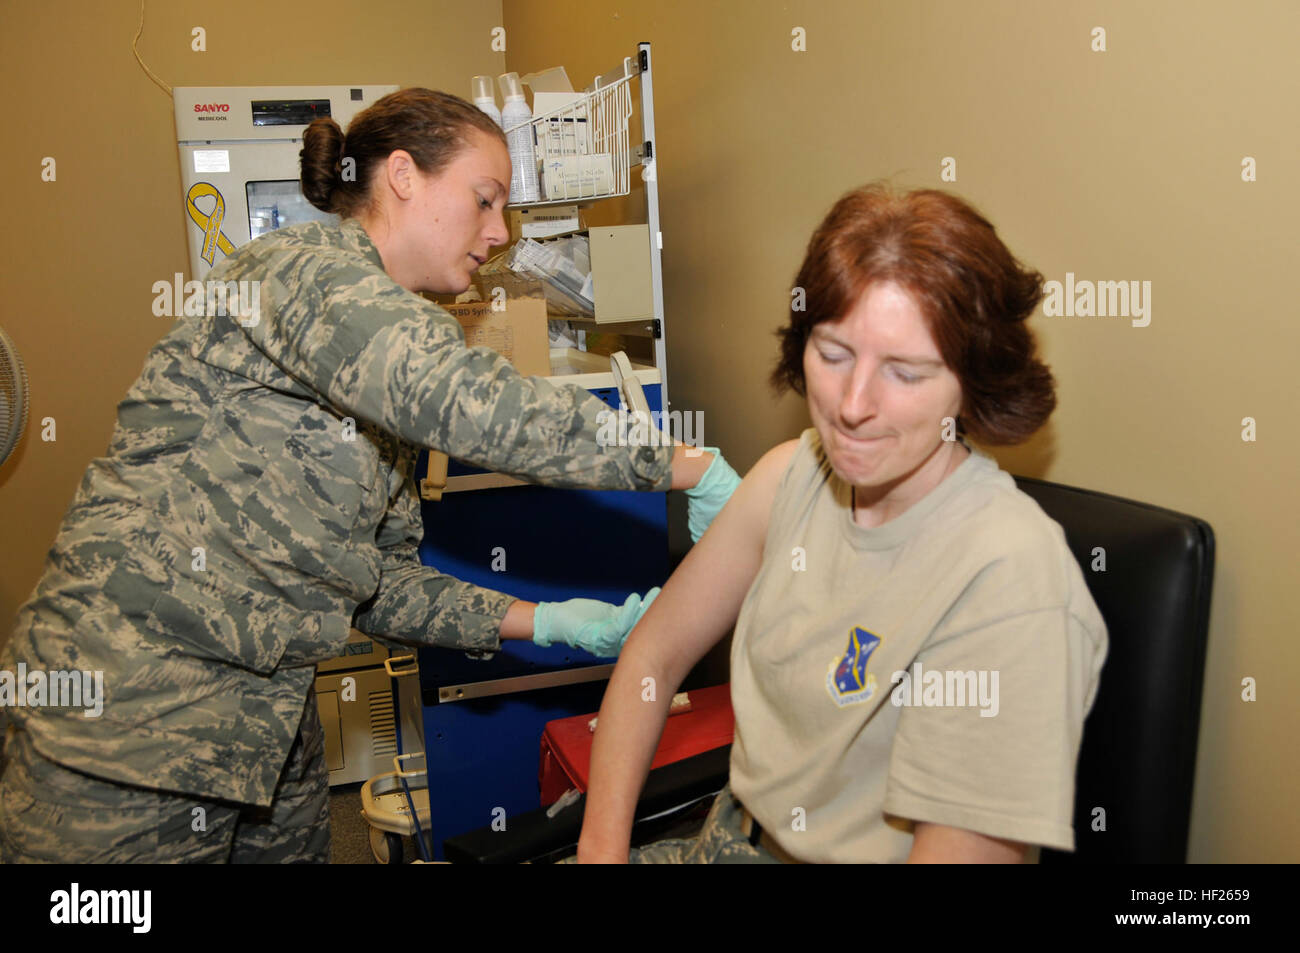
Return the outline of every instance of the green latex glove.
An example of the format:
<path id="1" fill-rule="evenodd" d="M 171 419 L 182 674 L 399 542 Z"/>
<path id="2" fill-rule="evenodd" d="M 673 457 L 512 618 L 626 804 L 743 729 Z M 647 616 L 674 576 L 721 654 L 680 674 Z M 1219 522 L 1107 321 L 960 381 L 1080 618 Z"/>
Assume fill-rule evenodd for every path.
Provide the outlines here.
<path id="1" fill-rule="evenodd" d="M 740 478 L 722 456 L 719 449 L 706 447 L 705 451 L 714 455 L 714 459 L 697 485 L 685 491 L 688 497 L 688 522 L 693 544 L 699 540 L 741 482 Z"/>
<path id="2" fill-rule="evenodd" d="M 542 602 L 537 605 L 534 617 L 534 643 L 540 646 L 549 646 L 559 642 L 582 649 L 600 657 L 613 657 L 619 653 L 630 632 L 659 593 L 661 588 L 655 586 L 643 598 L 633 592 L 621 607 L 597 600 L 577 598 L 561 602 Z"/>

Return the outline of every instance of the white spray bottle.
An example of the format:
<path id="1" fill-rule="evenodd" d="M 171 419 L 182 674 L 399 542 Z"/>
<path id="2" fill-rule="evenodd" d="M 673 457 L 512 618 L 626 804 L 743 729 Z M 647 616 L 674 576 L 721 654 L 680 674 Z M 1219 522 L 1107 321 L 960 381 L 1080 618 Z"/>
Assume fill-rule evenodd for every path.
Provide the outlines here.
<path id="1" fill-rule="evenodd" d="M 502 117 L 496 106 L 494 85 L 491 77 L 486 75 L 477 75 L 472 78 L 472 92 L 474 105 L 493 119 L 498 126 L 502 126 Z"/>
<path id="2" fill-rule="evenodd" d="M 512 175 L 509 200 L 511 204 L 539 202 L 540 194 L 532 124 L 532 112 L 525 99 L 517 72 L 510 72 L 500 76 L 499 81 L 504 101 L 502 113 L 502 123 L 507 135 L 512 167 Z"/>

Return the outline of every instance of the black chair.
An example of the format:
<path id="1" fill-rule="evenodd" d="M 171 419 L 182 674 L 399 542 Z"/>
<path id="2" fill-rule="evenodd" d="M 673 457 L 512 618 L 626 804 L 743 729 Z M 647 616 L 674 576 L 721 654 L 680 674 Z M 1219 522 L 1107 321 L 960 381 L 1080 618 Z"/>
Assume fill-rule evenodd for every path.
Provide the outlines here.
<path id="1" fill-rule="evenodd" d="M 1108 628 L 1109 648 L 1095 703 L 1085 723 L 1076 781 L 1074 853 L 1042 849 L 1040 863 L 1184 863 L 1186 858 L 1214 561 L 1214 535 L 1208 523 L 1176 512 L 1100 493 L 1018 476 L 1017 485 L 1061 525 Z M 511 819 L 507 833 L 487 828 L 444 840 L 445 857 L 453 862 L 494 863 L 553 860 L 574 853 L 581 826 L 582 799 L 548 819 L 544 809 Z M 653 818 L 672 807 L 696 805 L 721 789 L 728 778 L 729 746 L 651 771 L 638 808 L 637 818 Z M 666 823 L 660 818 L 634 827 L 634 842 L 649 838 Z"/>
<path id="2" fill-rule="evenodd" d="M 1061 525 L 1108 628 L 1109 650 L 1094 705 L 1085 724 L 1077 772 L 1074 823 L 1076 849 L 1073 854 L 1044 849 L 1040 863 L 1184 863 L 1186 859 L 1214 564 L 1214 535 L 1210 526 L 1198 518 L 1100 493 L 1018 476 L 1017 485 Z M 1092 570 L 1096 549 L 1105 550 L 1105 572 Z M 1094 830 L 1094 811 L 1104 810 L 1105 830 Z"/>

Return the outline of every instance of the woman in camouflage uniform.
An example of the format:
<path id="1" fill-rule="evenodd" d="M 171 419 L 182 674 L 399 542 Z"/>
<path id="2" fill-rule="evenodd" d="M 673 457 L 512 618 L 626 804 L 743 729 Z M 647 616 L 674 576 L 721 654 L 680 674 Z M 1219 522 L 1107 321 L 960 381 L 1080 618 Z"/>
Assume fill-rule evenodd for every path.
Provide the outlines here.
<path id="1" fill-rule="evenodd" d="M 490 249 L 508 238 L 503 215 L 512 168 L 502 132 L 487 116 L 460 99 L 412 88 L 385 97 L 354 119 L 346 136 L 333 120 L 319 120 L 306 129 L 302 154 L 304 196 L 342 222 L 294 225 L 248 243 L 211 272 L 208 280 L 259 290 L 254 311 L 185 316 L 150 352 L 140 376 L 122 402 L 108 454 L 90 464 L 0 663 L 28 704 L 13 709 L 0 795 L 0 861 L 328 861 L 328 797 L 322 738 L 312 693 L 314 664 L 340 653 L 352 628 L 390 640 L 488 652 L 510 637 L 562 642 L 614 655 L 645 606 L 635 594 L 621 608 L 587 599 L 538 606 L 437 573 L 417 559 L 422 530 L 413 469 L 419 447 L 435 448 L 471 464 L 553 486 L 658 491 L 690 487 L 693 522 L 707 522 L 739 480 L 719 455 L 686 456 L 682 448 L 600 446 L 597 417 L 605 405 L 582 389 L 521 376 L 493 351 L 467 348 L 458 322 L 416 292 L 460 292 Z M 99 711 L 49 704 L 29 690 L 49 672 L 103 673 Z"/>

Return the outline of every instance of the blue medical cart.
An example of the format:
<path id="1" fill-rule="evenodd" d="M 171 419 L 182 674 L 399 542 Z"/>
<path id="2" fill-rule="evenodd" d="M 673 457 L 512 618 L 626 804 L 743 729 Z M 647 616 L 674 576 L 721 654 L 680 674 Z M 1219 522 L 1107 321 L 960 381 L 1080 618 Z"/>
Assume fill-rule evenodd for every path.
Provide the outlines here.
<path id="1" fill-rule="evenodd" d="M 539 807 L 539 747 L 544 725 L 551 720 L 598 710 L 613 661 L 561 645 L 544 648 L 519 640 L 508 640 L 491 660 L 472 659 L 462 651 L 427 648 L 418 652 L 432 832 L 436 859 L 442 859 L 442 839 L 497 823 Z M 565 490 L 531 485 L 444 493 L 441 501 L 422 503 L 425 537 L 419 551 L 422 563 L 466 581 L 535 602 L 585 597 L 621 604 L 630 592 L 642 593 L 663 583 L 668 575 L 667 495 L 653 492 Z M 590 390 L 614 409 L 622 405 L 617 387 Z M 651 411 L 660 410 L 660 386 L 643 387 Z M 476 472 L 452 460 L 448 478 Z M 493 571 L 494 560 L 504 551 L 505 571 Z"/>
<path id="2" fill-rule="evenodd" d="M 490 660 L 473 659 L 457 650 L 421 649 L 418 661 L 432 834 L 436 859 L 443 859 L 442 842 L 445 838 L 502 822 L 539 806 L 539 742 L 546 722 L 598 710 L 613 663 L 561 645 L 544 648 L 512 639 Z M 632 591 L 641 594 L 667 580 L 669 560 L 665 493 L 567 490 L 534 486 L 508 486 L 443 493 L 441 501 L 421 503 L 425 534 L 420 550 L 421 561 L 453 576 L 533 602 L 585 597 L 621 604 Z M 609 139 L 615 174 L 639 169 L 638 193 L 644 197 L 653 314 L 625 319 L 652 342 L 656 383 L 640 381 L 651 412 L 667 408 L 666 329 L 664 315 L 651 47 L 643 41 L 615 70 L 596 78 L 586 92 L 595 92 L 608 121 L 630 102 L 631 80 L 639 87 L 639 136 Z M 623 406 L 618 386 L 591 386 L 578 382 L 614 409 Z M 451 460 L 448 467 L 448 491 L 455 477 L 478 473 Z M 550 115 L 566 122 L 584 116 L 568 107 Z M 505 572 L 493 571 L 493 561 L 504 550 Z M 427 471 L 427 454 L 420 454 L 419 473 Z M 601 327 L 617 334 L 622 326 L 615 322 Z M 630 194 L 626 178 L 616 194 Z M 574 204 L 566 198 L 538 205 Z"/>

